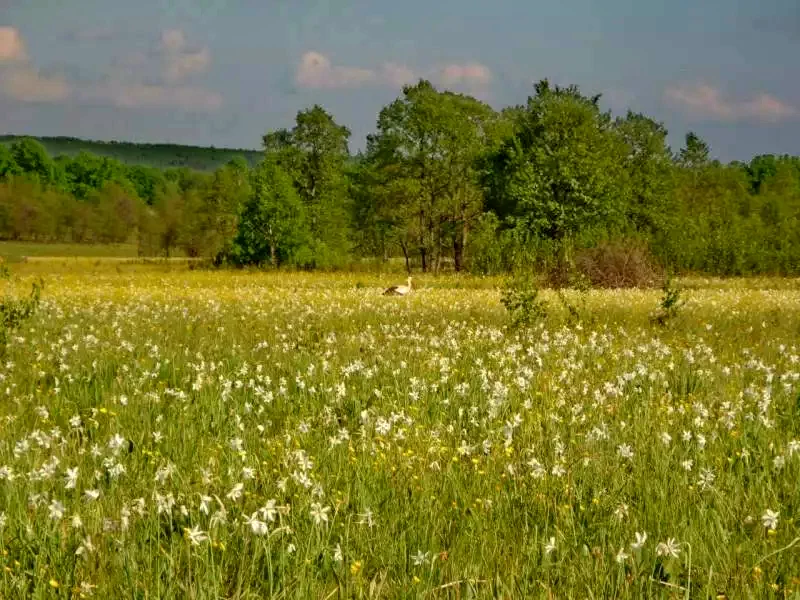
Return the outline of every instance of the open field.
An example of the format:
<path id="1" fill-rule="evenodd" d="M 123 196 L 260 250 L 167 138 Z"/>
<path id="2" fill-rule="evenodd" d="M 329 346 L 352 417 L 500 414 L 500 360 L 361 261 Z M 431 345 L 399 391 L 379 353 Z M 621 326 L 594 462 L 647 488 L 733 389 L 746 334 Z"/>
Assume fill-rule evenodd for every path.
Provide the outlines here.
<path id="1" fill-rule="evenodd" d="M 485 598 L 800 597 L 800 286 L 796 280 L 686 280 L 688 304 L 668 328 L 650 326 L 647 315 L 658 305 L 660 291 L 592 291 L 587 296 L 584 322 L 570 325 L 553 293 L 545 292 L 551 310 L 547 320 L 526 334 L 509 330 L 495 279 L 419 277 L 420 288 L 408 298 L 382 297 L 379 288 L 397 277 L 192 271 L 176 266 L 83 261 L 35 261 L 11 267 L 18 278 L 4 286 L 20 294 L 37 275 L 45 278 L 44 300 L 36 316 L 15 333 L 0 372 L 0 565 L 0 596 L 5 598 L 94 597 L 123 598 Z"/>
<path id="2" fill-rule="evenodd" d="M 2 241 L 0 245 L 0 256 L 11 262 L 17 262 L 23 258 L 40 257 L 101 258 L 137 258 L 137 244 L 79 244 L 22 242 Z"/>

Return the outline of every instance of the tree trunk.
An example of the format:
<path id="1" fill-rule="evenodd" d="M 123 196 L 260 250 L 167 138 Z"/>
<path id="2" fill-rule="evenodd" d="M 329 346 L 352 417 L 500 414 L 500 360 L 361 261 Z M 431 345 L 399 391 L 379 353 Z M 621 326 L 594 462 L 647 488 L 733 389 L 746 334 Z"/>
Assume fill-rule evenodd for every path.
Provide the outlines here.
<path id="1" fill-rule="evenodd" d="M 434 275 L 438 275 L 440 270 L 441 264 L 441 255 L 442 257 L 441 245 L 437 242 L 436 246 L 434 262 Z"/>
<path id="2" fill-rule="evenodd" d="M 407 273 L 411 274 L 410 259 L 408 249 L 405 243 L 401 243 L 401 248 L 403 252 L 404 256 L 406 269 Z"/>
<path id="3" fill-rule="evenodd" d="M 462 214 L 461 221 L 461 226 L 460 239 L 458 232 L 454 239 L 454 271 L 459 272 L 464 268 L 464 252 L 467 242 L 469 228 L 467 219 Z"/>
<path id="4" fill-rule="evenodd" d="M 420 250 L 421 261 L 422 273 L 426 273 L 428 269 L 427 260 L 427 255 L 426 248 L 422 247 L 418 250 Z"/>
<path id="5" fill-rule="evenodd" d="M 274 268 L 275 267 L 277 266 L 277 261 L 276 248 L 274 243 L 270 243 L 270 258 L 271 264 Z"/>

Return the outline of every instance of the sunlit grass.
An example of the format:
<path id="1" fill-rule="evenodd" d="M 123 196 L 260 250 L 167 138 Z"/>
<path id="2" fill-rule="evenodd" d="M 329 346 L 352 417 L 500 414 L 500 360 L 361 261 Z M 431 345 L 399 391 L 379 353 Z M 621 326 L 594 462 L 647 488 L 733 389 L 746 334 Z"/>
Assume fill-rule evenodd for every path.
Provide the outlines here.
<path id="1" fill-rule="evenodd" d="M 137 244 L 82 244 L 22 242 L 3 241 L 0 245 L 0 256 L 13 261 L 17 261 L 23 258 L 40 257 L 86 257 L 90 258 L 115 257 L 133 258 L 137 256 Z"/>
<path id="2" fill-rule="evenodd" d="M 554 291 L 543 292 L 551 314 L 538 328 L 526 333 L 509 330 L 496 278 L 415 276 L 416 291 L 408 298 L 383 297 L 382 287 L 398 282 L 395 275 L 191 271 L 175 265 L 64 263 L 21 264 L 9 289 L 21 292 L 37 275 L 45 278 L 45 299 L 39 314 L 18 332 L 0 371 L 0 494 L 2 597 L 80 596 L 161 598 L 512 597 L 785 597 L 800 589 L 799 488 L 800 462 L 800 288 L 738 282 L 689 289 L 685 308 L 668 328 L 651 327 L 648 316 L 658 305 L 660 290 L 590 291 L 582 321 L 571 324 Z"/>

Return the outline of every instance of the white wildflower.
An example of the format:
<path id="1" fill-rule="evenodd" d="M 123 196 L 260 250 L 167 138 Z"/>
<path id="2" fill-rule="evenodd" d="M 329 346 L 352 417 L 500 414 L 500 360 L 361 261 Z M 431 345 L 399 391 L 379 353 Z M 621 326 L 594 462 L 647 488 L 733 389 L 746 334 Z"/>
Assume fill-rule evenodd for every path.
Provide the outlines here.
<path id="1" fill-rule="evenodd" d="M 763 526 L 768 529 L 776 530 L 777 526 L 779 517 L 779 512 L 777 512 L 767 509 L 761 517 Z"/>
<path id="2" fill-rule="evenodd" d="M 675 538 L 668 538 L 666 542 L 662 542 L 657 545 L 656 549 L 656 553 L 660 556 L 669 556 L 674 558 L 678 558 L 680 554 L 680 544 L 676 542 Z"/>
<path id="3" fill-rule="evenodd" d="M 548 555 L 555 551 L 556 549 L 556 544 L 555 537 L 550 537 L 548 541 L 544 546 L 545 554 Z"/>
<path id="4" fill-rule="evenodd" d="M 630 544 L 630 545 L 633 550 L 639 550 L 645 545 L 648 536 L 646 532 L 635 532 L 635 541 Z"/>
<path id="5" fill-rule="evenodd" d="M 418 550 L 415 554 L 411 556 L 412 561 L 415 566 L 420 566 L 424 564 L 429 561 L 429 557 L 430 553 L 428 552 L 422 552 L 422 550 Z"/>
<path id="6" fill-rule="evenodd" d="M 310 514 L 316 525 L 321 525 L 323 522 L 328 523 L 328 512 L 330 511 L 330 507 L 327 506 L 323 507 L 318 503 L 313 503 L 310 508 Z"/>

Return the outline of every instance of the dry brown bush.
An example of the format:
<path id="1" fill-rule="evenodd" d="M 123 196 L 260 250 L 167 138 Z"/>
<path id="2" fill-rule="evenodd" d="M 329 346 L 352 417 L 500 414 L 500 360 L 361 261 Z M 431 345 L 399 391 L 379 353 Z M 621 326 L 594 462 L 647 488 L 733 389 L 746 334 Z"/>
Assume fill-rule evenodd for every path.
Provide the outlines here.
<path id="1" fill-rule="evenodd" d="M 645 244 L 637 241 L 615 241 L 602 243 L 593 248 L 583 250 L 577 253 L 575 264 L 576 270 L 587 279 L 593 287 L 608 288 L 635 288 L 658 287 L 664 284 L 665 271 L 656 261 Z"/>

